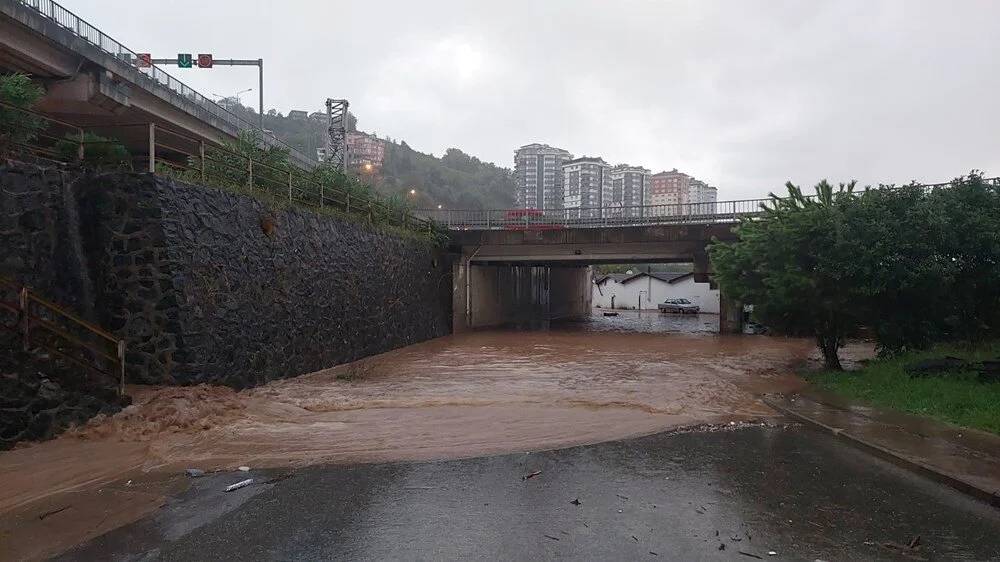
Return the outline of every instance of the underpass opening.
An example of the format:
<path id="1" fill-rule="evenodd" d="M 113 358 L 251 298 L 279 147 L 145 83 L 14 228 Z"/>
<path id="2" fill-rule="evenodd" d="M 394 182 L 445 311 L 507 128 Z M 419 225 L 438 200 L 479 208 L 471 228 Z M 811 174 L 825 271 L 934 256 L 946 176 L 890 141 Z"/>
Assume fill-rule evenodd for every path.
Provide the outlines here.
<path id="1" fill-rule="evenodd" d="M 481 260 L 473 253 L 455 261 L 454 331 L 458 333 L 472 329 L 490 328 L 591 330 L 654 333 L 734 333 L 736 329 L 726 329 L 726 313 L 736 309 L 742 318 L 742 306 L 725 302 L 718 288 L 705 273 L 703 265 L 693 261 L 619 260 L 597 264 L 571 260 L 545 261 L 529 260 L 501 261 L 493 257 Z"/>

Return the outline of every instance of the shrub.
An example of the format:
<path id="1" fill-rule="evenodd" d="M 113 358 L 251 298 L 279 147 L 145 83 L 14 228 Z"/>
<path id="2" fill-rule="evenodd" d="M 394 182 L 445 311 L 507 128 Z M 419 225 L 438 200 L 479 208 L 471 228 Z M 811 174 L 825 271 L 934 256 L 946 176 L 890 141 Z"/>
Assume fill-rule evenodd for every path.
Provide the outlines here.
<path id="1" fill-rule="evenodd" d="M 5 148 L 10 145 L 23 144 L 34 140 L 45 127 L 45 122 L 42 118 L 20 110 L 0 105 L 0 149 Z M 44 94 L 44 89 L 25 75 L 15 74 L 0 75 L 0 102 L 22 109 L 31 109 Z"/>
<path id="2" fill-rule="evenodd" d="M 119 169 L 124 168 L 131 169 L 131 155 L 121 142 L 104 137 L 89 132 L 83 134 L 82 139 L 76 135 L 68 134 L 56 144 L 55 150 L 61 159 L 68 162 L 75 161 L 78 157 L 79 145 L 83 143 L 83 158 L 81 163 L 86 167 L 98 169 Z"/>

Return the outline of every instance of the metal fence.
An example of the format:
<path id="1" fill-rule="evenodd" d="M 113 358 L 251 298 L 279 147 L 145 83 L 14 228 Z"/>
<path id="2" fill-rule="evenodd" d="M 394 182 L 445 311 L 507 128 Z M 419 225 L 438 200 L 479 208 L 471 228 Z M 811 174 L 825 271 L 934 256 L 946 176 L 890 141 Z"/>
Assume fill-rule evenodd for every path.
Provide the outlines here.
<path id="1" fill-rule="evenodd" d="M 763 198 L 702 203 L 557 209 L 543 211 L 531 209 L 462 210 L 458 209 L 426 209 L 414 211 L 419 215 L 434 221 L 451 230 L 555 230 L 569 228 L 596 228 L 669 224 L 709 224 L 738 222 L 741 218 L 759 215 L 762 211 L 762 205 L 770 203 L 771 198 Z M 952 186 L 952 181 L 930 184 L 910 184 L 925 191 Z M 1000 188 L 1000 177 L 983 178 L 985 184 Z M 806 199 L 816 199 L 813 194 Z"/>
<path id="2" fill-rule="evenodd" d="M 360 184 L 350 190 L 320 181 L 309 171 L 286 165 L 278 166 L 265 162 L 251 154 L 240 153 L 149 122 L 99 127 L 100 134 L 116 133 L 133 138 L 149 139 L 145 151 L 119 163 L 104 162 L 103 166 L 114 165 L 128 169 L 144 170 L 194 183 L 239 190 L 252 195 L 265 195 L 308 207 L 333 210 L 363 218 L 373 224 L 397 226 L 414 232 L 433 233 L 436 225 L 432 220 L 415 215 L 406 207 L 392 204 Z M 86 162 L 85 156 L 99 144 L 119 144 L 112 138 L 97 140 L 87 136 L 84 128 L 0 101 L 0 157 L 11 155 L 28 155 L 50 161 L 67 163 Z"/>
<path id="3" fill-rule="evenodd" d="M 0 277 L 0 328 L 14 331 L 19 335 L 24 351 L 41 348 L 104 379 L 117 381 L 119 394 L 124 396 L 126 346 L 124 340 L 84 320 L 40 296 L 29 288 L 4 277 Z"/>
<path id="4" fill-rule="evenodd" d="M 137 54 L 59 4 L 51 0 L 16 0 L 23 5 L 30 8 L 103 52 L 112 56 L 120 63 L 115 70 L 121 74 L 130 78 L 135 83 L 148 89 L 156 85 L 166 87 L 178 97 L 176 101 L 192 103 L 210 115 L 222 121 L 237 131 L 246 129 L 261 130 L 258 125 L 247 121 L 212 101 L 155 65 L 142 68 L 136 66 Z M 289 146 L 271 134 L 263 132 L 262 140 L 270 146 L 280 146 L 289 150 L 291 155 L 302 163 L 315 163 L 314 159 Z"/>
<path id="5" fill-rule="evenodd" d="M 664 224 L 704 224 L 737 222 L 741 217 L 756 215 L 767 199 L 740 200 L 705 203 L 563 209 L 540 211 L 527 209 L 479 210 L 432 209 L 416 211 L 420 215 L 435 221 L 453 230 L 539 230 L 573 228 L 596 228 Z"/>

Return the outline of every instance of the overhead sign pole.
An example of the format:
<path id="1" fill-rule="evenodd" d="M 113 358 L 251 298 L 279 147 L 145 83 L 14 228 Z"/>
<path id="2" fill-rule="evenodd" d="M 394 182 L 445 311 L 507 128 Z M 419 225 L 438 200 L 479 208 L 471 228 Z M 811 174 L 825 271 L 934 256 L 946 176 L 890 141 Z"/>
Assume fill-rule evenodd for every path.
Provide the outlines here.
<path id="1" fill-rule="evenodd" d="M 259 83 L 259 104 L 258 111 L 259 127 L 263 131 L 264 100 L 263 87 L 263 59 L 214 59 L 212 54 L 198 54 L 196 59 L 189 53 L 179 53 L 176 59 L 152 59 L 149 53 L 139 53 L 135 62 L 137 67 L 147 67 L 153 65 L 176 65 L 180 68 L 192 68 L 196 66 L 200 68 L 212 68 L 217 65 L 228 66 L 254 66 L 258 67 Z"/>

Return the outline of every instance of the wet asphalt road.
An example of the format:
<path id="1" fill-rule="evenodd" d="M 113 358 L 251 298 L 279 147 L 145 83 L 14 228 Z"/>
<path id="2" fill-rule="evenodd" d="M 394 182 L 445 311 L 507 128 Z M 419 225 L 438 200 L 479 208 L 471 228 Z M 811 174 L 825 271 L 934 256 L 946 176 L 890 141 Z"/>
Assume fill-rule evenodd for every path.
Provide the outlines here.
<path id="1" fill-rule="evenodd" d="M 555 451 L 440 462 L 305 468 L 290 474 L 251 473 L 259 481 L 278 479 L 224 495 L 219 489 L 244 474 L 217 474 L 196 480 L 194 487 L 152 517 L 106 535 L 63 556 L 68 560 L 534 560 L 557 559 L 616 560 L 755 560 L 744 553 L 772 560 L 1000 559 L 1000 511 L 803 427 L 751 427 L 715 431 L 666 434 Z M 907 544 L 919 534 L 921 549 L 903 553 L 881 543 Z M 524 481 L 523 476 L 536 471 L 542 473 Z"/>

